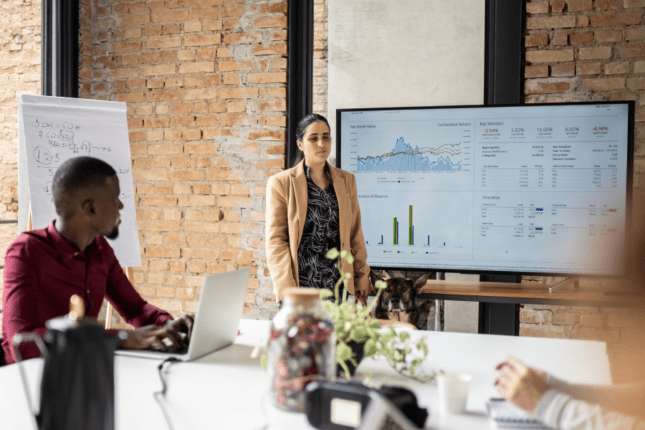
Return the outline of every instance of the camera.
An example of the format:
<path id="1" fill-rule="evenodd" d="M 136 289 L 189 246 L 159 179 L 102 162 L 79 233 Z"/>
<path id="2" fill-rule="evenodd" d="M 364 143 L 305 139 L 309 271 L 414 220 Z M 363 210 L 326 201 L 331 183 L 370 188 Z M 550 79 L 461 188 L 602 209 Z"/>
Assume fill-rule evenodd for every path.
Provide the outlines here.
<path id="1" fill-rule="evenodd" d="M 307 385 L 305 399 L 305 413 L 310 424 L 317 429 L 326 430 L 368 429 L 373 430 L 416 430 L 423 427 L 428 416 L 427 410 L 418 407 L 416 396 L 409 390 L 403 387 L 384 386 L 377 390 L 369 388 L 362 384 L 354 382 L 343 382 L 315 381 Z"/>

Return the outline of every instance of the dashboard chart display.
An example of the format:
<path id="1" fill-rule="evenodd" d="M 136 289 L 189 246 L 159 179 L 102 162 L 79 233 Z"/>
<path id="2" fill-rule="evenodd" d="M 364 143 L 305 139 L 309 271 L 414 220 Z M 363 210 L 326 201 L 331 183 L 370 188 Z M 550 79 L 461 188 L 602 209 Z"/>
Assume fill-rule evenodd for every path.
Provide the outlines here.
<path id="1" fill-rule="evenodd" d="M 622 275 L 622 257 L 631 189 L 633 141 L 633 102 L 609 102 L 600 104 L 589 103 L 487 107 L 357 109 L 337 110 L 339 166 L 355 175 L 370 266 L 382 268 L 412 268 L 470 272 L 502 272 L 546 274 Z"/>

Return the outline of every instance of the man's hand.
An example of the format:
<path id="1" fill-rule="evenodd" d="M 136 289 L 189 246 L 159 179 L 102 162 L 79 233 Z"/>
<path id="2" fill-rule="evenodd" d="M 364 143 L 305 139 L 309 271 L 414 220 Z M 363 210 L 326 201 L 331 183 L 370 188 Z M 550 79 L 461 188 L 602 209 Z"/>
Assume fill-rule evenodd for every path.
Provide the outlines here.
<path id="1" fill-rule="evenodd" d="M 152 349 L 170 352 L 179 350 L 183 344 L 187 344 L 190 338 L 194 321 L 194 316 L 190 315 L 185 315 L 176 319 L 167 321 L 164 326 L 149 325 L 130 331 L 125 332 L 127 337 L 121 342 L 120 347 L 126 349 L 134 349 L 139 350 Z"/>
<path id="2" fill-rule="evenodd" d="M 180 336 L 187 345 L 191 337 L 195 318 L 194 315 L 186 314 L 178 318 L 170 320 L 165 323 L 164 327 L 168 327 L 174 330 L 178 333 L 182 333 L 184 336 Z"/>
<path id="3" fill-rule="evenodd" d="M 535 414 L 536 408 L 543 394 L 548 390 L 547 377 L 546 372 L 526 366 L 519 360 L 509 355 L 505 361 L 497 365 L 495 369 L 501 371 L 494 383 L 501 395 L 507 400 L 518 406 L 533 415 Z"/>

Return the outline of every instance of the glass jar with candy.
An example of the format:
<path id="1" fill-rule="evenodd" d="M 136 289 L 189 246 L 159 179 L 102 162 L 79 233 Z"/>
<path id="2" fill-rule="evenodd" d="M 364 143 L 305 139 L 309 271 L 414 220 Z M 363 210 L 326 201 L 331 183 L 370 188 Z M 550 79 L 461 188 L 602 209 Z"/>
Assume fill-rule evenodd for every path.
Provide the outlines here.
<path id="1" fill-rule="evenodd" d="M 314 379 L 331 379 L 335 378 L 336 360 L 336 343 L 333 323 L 330 317 L 323 311 L 320 296 L 320 290 L 305 288 L 290 288 L 285 291 L 282 306 L 272 321 L 268 352 L 268 369 L 270 377 L 272 399 L 278 408 L 291 411 L 304 411 L 304 387 Z"/>

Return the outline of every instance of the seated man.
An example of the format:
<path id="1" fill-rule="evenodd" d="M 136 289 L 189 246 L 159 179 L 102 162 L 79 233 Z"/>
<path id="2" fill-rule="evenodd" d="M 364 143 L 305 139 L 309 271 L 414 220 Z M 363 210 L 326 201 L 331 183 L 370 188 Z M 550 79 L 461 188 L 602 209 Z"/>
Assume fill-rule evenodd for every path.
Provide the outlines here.
<path id="1" fill-rule="evenodd" d="M 170 314 L 146 302 L 136 291 L 126 276 L 106 238 L 117 238 L 121 208 L 119 181 L 114 169 L 103 161 L 90 157 L 77 157 L 62 164 L 53 177 L 53 194 L 57 217 L 47 228 L 22 233 L 8 248 L 5 259 L 3 301 L 2 346 L 7 364 L 15 362 L 12 340 L 17 333 L 34 332 L 42 336 L 46 332 L 45 324 L 46 320 L 68 314 L 71 295 L 77 294 L 84 299 L 87 317 L 97 317 L 105 297 L 125 320 L 138 329 L 129 332 L 121 347 L 136 349 L 155 348 L 165 350 L 181 345 L 180 329 L 190 334 L 192 319 L 186 316 L 174 321 Z M 20 345 L 22 359 L 37 357 L 41 354 L 34 343 Z"/>

